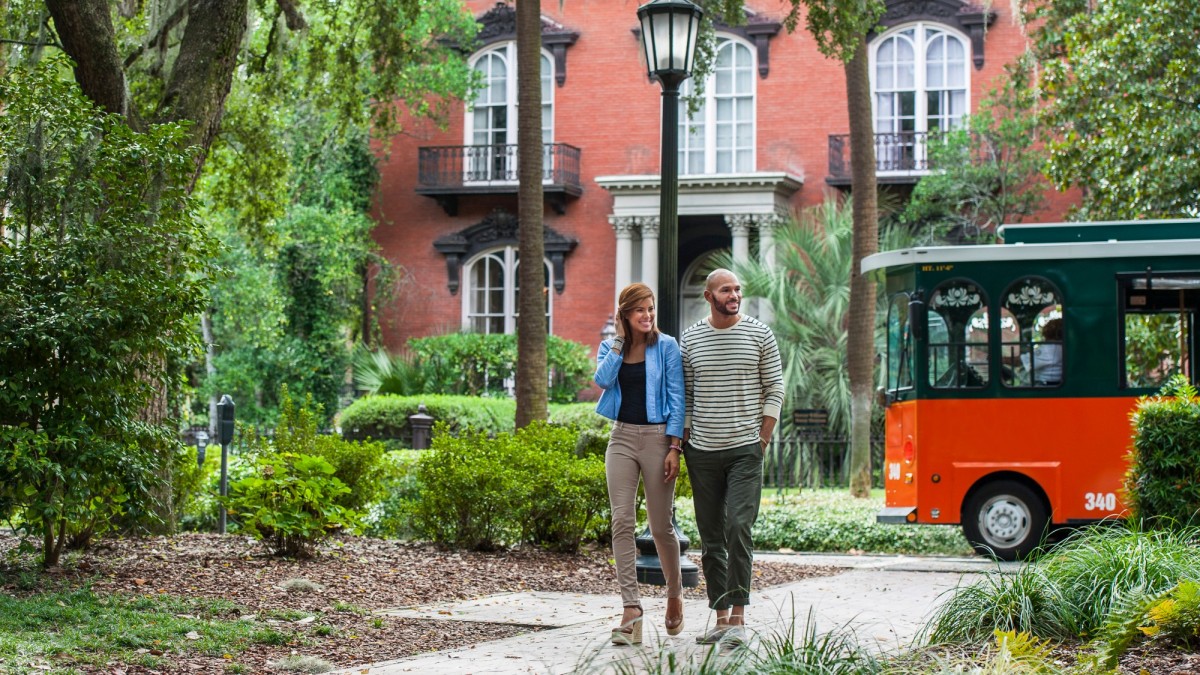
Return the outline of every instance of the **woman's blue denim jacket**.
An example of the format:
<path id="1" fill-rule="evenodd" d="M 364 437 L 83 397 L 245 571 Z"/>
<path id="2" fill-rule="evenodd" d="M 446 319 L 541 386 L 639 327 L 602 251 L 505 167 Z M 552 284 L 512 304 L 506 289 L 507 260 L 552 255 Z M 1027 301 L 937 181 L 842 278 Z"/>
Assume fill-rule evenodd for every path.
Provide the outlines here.
<path id="1" fill-rule="evenodd" d="M 647 419 L 654 424 L 666 424 L 666 436 L 682 437 L 684 417 L 684 379 L 681 352 L 677 341 L 668 335 L 659 334 L 657 341 L 646 348 L 646 389 Z M 621 394 L 618 382 L 618 374 L 622 361 L 622 354 L 612 350 L 612 340 L 605 340 L 600 345 L 597 357 L 598 366 L 593 379 L 603 392 L 597 404 L 596 412 L 609 419 L 616 420 L 621 406 Z"/>

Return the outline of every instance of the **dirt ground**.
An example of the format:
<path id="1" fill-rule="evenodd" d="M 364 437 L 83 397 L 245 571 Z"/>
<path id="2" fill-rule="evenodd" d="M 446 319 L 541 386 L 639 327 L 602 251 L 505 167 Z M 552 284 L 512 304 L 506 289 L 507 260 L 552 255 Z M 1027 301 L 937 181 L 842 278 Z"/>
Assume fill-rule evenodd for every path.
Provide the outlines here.
<path id="1" fill-rule="evenodd" d="M 173 537 L 103 540 L 50 574 L 54 581 L 73 587 L 90 584 L 96 594 L 167 594 L 183 597 L 227 599 L 238 606 L 227 618 L 260 621 L 291 637 L 284 645 L 253 645 L 229 659 L 189 652 L 163 654 L 154 670 L 134 664 L 112 663 L 99 667 L 85 665 L 66 656 L 55 661 L 56 666 L 78 668 L 81 672 L 126 675 L 160 673 L 225 673 L 231 670 L 252 673 L 270 672 L 269 663 L 294 653 L 320 657 L 339 667 L 351 667 L 503 638 L 532 629 L 513 625 L 418 620 L 372 615 L 377 610 L 476 598 L 497 593 L 533 590 L 610 594 L 618 593 L 608 549 L 586 551 L 573 555 L 524 550 L 491 553 L 448 551 L 432 546 L 354 537 L 331 540 L 311 561 L 274 558 L 258 543 L 246 537 L 186 534 Z M 1121 661 L 1119 673 L 1131 675 L 1182 675 L 1200 672 L 1200 654 L 1142 646 L 1131 649 Z M 835 568 L 760 562 L 755 564 L 755 587 L 763 588 L 839 571 Z M 0 562 L 0 591 L 13 596 L 28 593 L 15 580 L 13 569 Z M 321 590 L 309 593 L 287 592 L 284 582 L 300 578 L 317 584 Z M 1059 646 L 1054 653 L 1060 664 L 1073 664 L 1079 647 Z M 15 538 L 0 535 L 0 561 L 17 545 Z M 284 612 L 303 613 L 313 620 L 283 621 L 275 618 Z M 643 596 L 660 597 L 666 592 L 663 587 L 642 585 Z M 684 591 L 697 599 L 704 596 L 703 580 L 699 587 Z"/>

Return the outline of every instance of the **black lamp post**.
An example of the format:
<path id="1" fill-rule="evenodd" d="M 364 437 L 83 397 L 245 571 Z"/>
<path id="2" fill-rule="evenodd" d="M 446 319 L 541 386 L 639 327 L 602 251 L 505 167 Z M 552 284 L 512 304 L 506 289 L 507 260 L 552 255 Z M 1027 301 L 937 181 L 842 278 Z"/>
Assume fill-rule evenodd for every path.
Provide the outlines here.
<path id="1" fill-rule="evenodd" d="M 235 405 L 230 395 L 223 395 L 217 406 L 218 412 L 218 439 L 221 446 L 221 460 L 219 493 L 221 497 L 218 516 L 218 530 L 220 534 L 226 534 L 227 514 L 224 498 L 228 496 L 228 449 L 234 435 L 235 427 Z"/>
<path id="2" fill-rule="evenodd" d="M 680 85 L 691 75 L 699 25 L 703 10 L 688 0 L 653 0 L 637 8 L 637 12 L 641 25 L 641 34 L 649 76 L 659 81 L 662 87 L 662 138 L 660 204 L 658 322 L 662 330 L 669 335 L 678 336 L 679 322 L 678 267 L 678 106 Z"/>

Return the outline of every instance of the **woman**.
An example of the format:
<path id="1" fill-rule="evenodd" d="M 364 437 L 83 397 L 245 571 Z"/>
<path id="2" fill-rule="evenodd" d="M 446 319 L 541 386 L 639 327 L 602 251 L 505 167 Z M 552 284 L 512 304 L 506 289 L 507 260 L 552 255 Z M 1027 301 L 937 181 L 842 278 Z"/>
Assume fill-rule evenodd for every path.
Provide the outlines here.
<path id="1" fill-rule="evenodd" d="M 643 479 L 648 519 L 667 584 L 668 595 L 665 625 L 668 635 L 676 635 L 684 628 L 679 546 L 671 521 L 675 480 L 679 470 L 684 416 L 684 381 L 680 349 L 675 339 L 659 332 L 656 323 L 653 291 L 643 283 L 634 283 L 621 290 L 616 315 L 617 336 L 600 344 L 594 381 L 604 390 L 597 405 L 597 413 L 615 421 L 605 459 L 612 520 L 612 545 L 624 609 L 620 627 L 612 630 L 613 644 L 639 644 L 642 636 L 642 611 L 637 584 L 635 535 L 636 501 L 639 479 Z"/>

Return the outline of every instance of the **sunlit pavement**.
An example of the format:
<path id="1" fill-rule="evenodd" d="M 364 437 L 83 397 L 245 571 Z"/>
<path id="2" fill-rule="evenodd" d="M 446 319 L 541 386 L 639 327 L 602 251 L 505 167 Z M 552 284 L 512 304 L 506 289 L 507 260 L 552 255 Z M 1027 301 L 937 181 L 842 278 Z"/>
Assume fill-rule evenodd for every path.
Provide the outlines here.
<path id="1" fill-rule="evenodd" d="M 695 637 L 710 628 L 714 617 L 702 600 L 685 601 L 685 628 L 679 636 L 668 637 L 662 625 L 665 599 L 644 599 L 646 621 L 643 646 L 635 647 L 609 645 L 609 633 L 620 613 L 620 596 L 529 592 L 500 594 L 469 601 L 383 611 L 389 615 L 440 620 L 494 622 L 546 628 L 506 639 L 347 669 L 339 672 L 390 675 L 402 673 L 459 673 L 464 674 L 610 672 L 623 663 L 623 670 L 642 671 L 672 652 L 679 659 L 699 661 L 708 655 L 708 648 L 695 644 Z M 945 592 L 990 571 L 1011 572 L 1019 565 L 972 558 L 926 558 L 907 556 L 855 556 L 796 554 L 756 554 L 756 560 L 843 568 L 839 574 L 812 578 L 755 592 L 747 612 L 749 630 L 759 642 L 791 634 L 797 642 L 811 619 L 817 632 L 850 632 L 860 644 L 886 652 L 908 647 L 934 609 L 949 596 Z"/>

